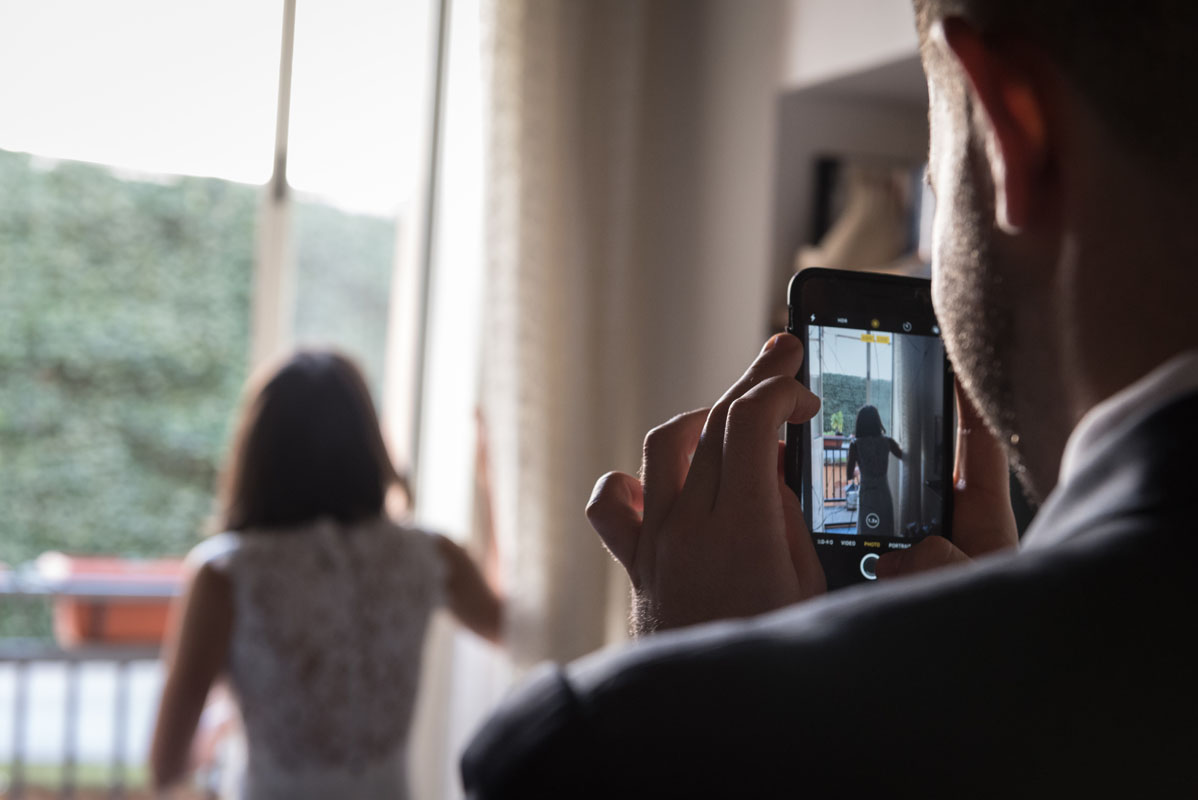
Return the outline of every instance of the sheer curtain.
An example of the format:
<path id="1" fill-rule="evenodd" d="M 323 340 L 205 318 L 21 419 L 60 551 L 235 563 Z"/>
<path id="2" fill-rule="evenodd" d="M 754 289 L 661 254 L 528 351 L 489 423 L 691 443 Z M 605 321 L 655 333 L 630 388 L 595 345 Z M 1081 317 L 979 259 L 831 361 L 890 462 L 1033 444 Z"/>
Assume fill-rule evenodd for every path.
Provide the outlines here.
<path id="1" fill-rule="evenodd" d="M 639 439 L 635 434 L 637 324 L 643 308 L 634 287 L 636 220 L 630 212 L 640 160 L 637 146 L 645 3 L 507 2 L 492 4 L 492 101 L 487 230 L 488 298 L 483 380 L 485 405 L 494 430 L 496 518 L 513 588 L 510 633 L 514 657 L 522 664 L 544 658 L 566 659 L 591 651 L 623 630 L 627 592 L 584 521 L 582 510 L 593 481 L 606 467 L 634 462 Z"/>
<path id="2" fill-rule="evenodd" d="M 767 328 L 773 144 L 781 0 L 747 4 L 732 0 L 483 0 L 479 9 L 483 114 L 469 129 L 483 141 L 478 177 L 477 251 L 466 255 L 475 201 L 464 194 L 444 207 L 438 225 L 462 254 L 446 262 L 447 244 L 438 255 L 431 295 L 428 378 L 422 454 L 437 450 L 442 468 L 421 464 L 421 503 L 434 480 L 456 481 L 458 503 L 469 474 L 469 438 L 451 432 L 470 429 L 461 392 L 445 377 L 466 369 L 489 422 L 495 520 L 510 606 L 508 655 L 515 668 L 442 629 L 431 639 L 421 709 L 413 739 L 416 797 L 460 797 L 455 770 L 461 747 L 513 677 L 540 659 L 568 660 L 624 638 L 627 628 L 628 582 L 588 527 L 582 512 L 596 477 L 610 469 L 637 470 L 644 432 L 670 415 L 712 402 L 759 349 Z M 462 266 L 477 257 L 476 274 Z"/>
<path id="3" fill-rule="evenodd" d="M 728 0 L 506 0 L 491 3 L 491 94 L 486 235 L 487 291 L 482 386 L 495 437 L 496 511 L 513 588 L 512 647 L 517 663 L 575 657 L 624 636 L 627 624 L 628 583 L 585 523 L 583 508 L 596 477 L 608 469 L 636 470 L 643 433 L 672 414 L 713 401 L 755 353 L 766 330 L 773 115 L 778 69 L 777 33 L 782 2 L 739 3 Z"/>

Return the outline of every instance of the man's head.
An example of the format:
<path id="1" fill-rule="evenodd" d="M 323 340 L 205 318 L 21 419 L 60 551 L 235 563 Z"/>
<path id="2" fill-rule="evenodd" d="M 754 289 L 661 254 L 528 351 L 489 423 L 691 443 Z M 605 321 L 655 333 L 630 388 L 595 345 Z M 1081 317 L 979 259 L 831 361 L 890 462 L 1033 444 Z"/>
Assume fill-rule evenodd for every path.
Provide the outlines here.
<path id="1" fill-rule="evenodd" d="M 1198 3 L 1169 0 L 914 0 L 931 101 L 930 179 L 938 197 L 934 250 L 934 292 L 950 355 L 969 395 L 1001 438 L 1010 443 L 1013 462 L 1036 497 L 1053 487 L 1064 442 L 1082 412 L 1145 373 L 1180 346 L 1170 324 L 1137 333 L 1144 342 L 1121 341 L 1120 323 L 1142 322 L 1158 298 L 1193 289 L 1194 247 L 1185 245 L 1178 222 L 1194 214 L 1194 180 L 1198 175 L 1198 110 L 1192 100 L 1198 69 Z"/>

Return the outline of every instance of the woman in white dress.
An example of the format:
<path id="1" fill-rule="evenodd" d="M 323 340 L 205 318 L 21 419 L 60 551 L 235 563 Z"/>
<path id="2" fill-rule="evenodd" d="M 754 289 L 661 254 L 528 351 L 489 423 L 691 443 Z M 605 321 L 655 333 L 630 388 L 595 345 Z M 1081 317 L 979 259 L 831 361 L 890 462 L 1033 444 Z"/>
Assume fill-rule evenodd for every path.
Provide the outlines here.
<path id="1" fill-rule="evenodd" d="M 431 611 L 443 603 L 467 628 L 498 643 L 504 606 L 500 595 L 462 548 L 445 538 L 397 524 L 385 512 L 388 495 L 406 490 L 387 454 L 375 411 L 360 372 L 348 359 L 331 352 L 303 352 L 290 359 L 251 393 L 222 482 L 222 533 L 197 546 L 188 557 L 190 575 L 165 652 L 167 674 L 151 751 L 151 768 L 156 786 L 166 788 L 186 776 L 190 746 L 211 687 L 225 679 L 242 715 L 248 758 L 238 795 L 243 798 L 406 798 L 406 744 L 417 692 L 423 639 Z"/>

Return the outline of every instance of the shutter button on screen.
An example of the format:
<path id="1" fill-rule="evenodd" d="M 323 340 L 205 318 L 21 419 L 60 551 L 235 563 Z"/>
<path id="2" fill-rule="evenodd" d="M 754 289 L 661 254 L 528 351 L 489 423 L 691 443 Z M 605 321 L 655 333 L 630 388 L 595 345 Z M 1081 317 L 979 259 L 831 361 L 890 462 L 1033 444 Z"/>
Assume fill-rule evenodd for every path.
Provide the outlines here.
<path id="1" fill-rule="evenodd" d="M 868 580 L 876 580 L 875 563 L 878 559 L 879 555 L 875 553 L 869 553 L 862 558 L 860 564 L 860 570 L 862 575 Z"/>

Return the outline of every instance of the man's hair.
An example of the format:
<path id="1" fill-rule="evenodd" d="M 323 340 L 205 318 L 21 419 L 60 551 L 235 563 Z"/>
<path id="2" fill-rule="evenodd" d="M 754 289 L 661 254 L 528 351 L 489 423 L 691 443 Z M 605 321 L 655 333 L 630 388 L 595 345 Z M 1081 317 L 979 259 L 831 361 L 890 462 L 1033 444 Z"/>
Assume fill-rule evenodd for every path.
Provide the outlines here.
<path id="1" fill-rule="evenodd" d="M 1133 153 L 1173 166 L 1193 167 L 1198 143 L 1198 110 L 1194 101 L 1198 64 L 1198 3 L 1193 0 L 913 0 L 926 64 L 933 68 L 927 56 L 928 35 L 934 21 L 957 16 L 970 23 L 990 42 L 1016 37 L 1037 43 L 1057 65 L 1119 141 Z"/>

